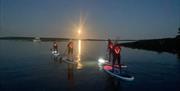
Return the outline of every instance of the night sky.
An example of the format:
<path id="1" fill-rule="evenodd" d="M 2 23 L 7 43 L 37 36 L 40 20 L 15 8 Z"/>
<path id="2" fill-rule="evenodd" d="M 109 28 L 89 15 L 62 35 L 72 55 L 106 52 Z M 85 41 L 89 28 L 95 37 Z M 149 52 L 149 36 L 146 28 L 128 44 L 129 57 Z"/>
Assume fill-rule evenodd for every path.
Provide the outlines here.
<path id="1" fill-rule="evenodd" d="M 82 33 L 82 38 L 107 38 L 107 37 L 111 38 L 130 39 L 150 39 L 155 38 L 174 37 L 177 35 L 178 27 L 180 27 L 180 0 L 0 0 L 0 6 L 1 10 L 0 15 L 0 36 L 29 36 L 52 37 L 68 37 L 72 38 L 76 37 L 77 33 L 77 27 L 79 26 L 79 22 L 83 24 Z"/>

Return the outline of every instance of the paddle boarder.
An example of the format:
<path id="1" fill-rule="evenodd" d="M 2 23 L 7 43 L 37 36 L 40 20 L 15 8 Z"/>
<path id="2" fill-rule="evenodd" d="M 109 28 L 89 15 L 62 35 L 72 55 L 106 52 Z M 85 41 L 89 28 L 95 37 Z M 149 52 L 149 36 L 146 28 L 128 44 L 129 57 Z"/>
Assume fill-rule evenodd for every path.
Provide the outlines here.
<path id="1" fill-rule="evenodd" d="M 121 46 L 118 44 L 117 43 L 116 41 L 113 47 L 113 53 L 112 51 L 113 55 L 113 63 L 112 61 L 113 65 L 112 63 L 113 70 L 114 72 L 114 67 L 116 62 L 117 62 L 120 70 L 121 72 Z"/>
<path id="2" fill-rule="evenodd" d="M 71 56 L 73 55 L 73 42 L 74 41 L 70 40 L 67 46 L 68 51 L 68 55 Z"/>
<path id="3" fill-rule="evenodd" d="M 59 52 L 58 51 L 58 46 L 56 42 L 53 42 L 53 51 Z"/>
<path id="4" fill-rule="evenodd" d="M 108 47 L 107 47 L 109 54 L 109 60 L 107 61 L 111 62 L 113 49 L 113 44 L 111 40 L 109 38 L 108 41 Z"/>

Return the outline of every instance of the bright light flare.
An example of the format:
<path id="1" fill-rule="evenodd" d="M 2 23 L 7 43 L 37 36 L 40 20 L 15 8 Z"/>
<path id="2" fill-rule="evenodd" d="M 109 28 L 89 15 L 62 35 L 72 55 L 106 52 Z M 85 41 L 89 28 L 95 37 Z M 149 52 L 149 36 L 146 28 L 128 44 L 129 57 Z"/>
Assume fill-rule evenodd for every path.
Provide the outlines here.
<path id="1" fill-rule="evenodd" d="M 99 58 L 98 61 L 99 70 L 102 70 L 103 69 L 103 65 L 108 61 L 102 58 Z"/>
<path id="2" fill-rule="evenodd" d="M 78 32 L 78 34 L 81 34 L 81 29 L 79 29 Z"/>
<path id="3" fill-rule="evenodd" d="M 103 64 L 107 61 L 102 58 L 99 58 L 98 61 L 99 63 Z"/>

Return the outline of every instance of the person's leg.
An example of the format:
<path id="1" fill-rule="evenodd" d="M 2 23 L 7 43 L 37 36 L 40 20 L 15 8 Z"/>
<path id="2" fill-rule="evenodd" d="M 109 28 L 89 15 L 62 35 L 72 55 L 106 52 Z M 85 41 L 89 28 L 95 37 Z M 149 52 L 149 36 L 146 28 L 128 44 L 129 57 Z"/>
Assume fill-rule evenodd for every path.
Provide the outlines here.
<path id="1" fill-rule="evenodd" d="M 111 62 L 111 52 L 109 48 L 109 62 Z"/>
<path id="2" fill-rule="evenodd" d="M 113 56 L 112 68 L 113 73 L 114 71 L 114 66 L 115 64 L 116 58 L 117 57 Z"/>
<path id="3" fill-rule="evenodd" d="M 71 47 L 71 52 L 70 52 L 72 60 L 73 58 L 73 49 Z"/>
<path id="4" fill-rule="evenodd" d="M 57 48 L 55 48 L 55 51 L 58 52 Z"/>
<path id="5" fill-rule="evenodd" d="M 119 55 L 117 59 L 118 61 L 119 69 L 121 73 L 121 56 Z"/>
<path id="6" fill-rule="evenodd" d="M 112 62 L 113 53 L 111 49 L 110 54 L 110 59 Z"/>
<path id="7" fill-rule="evenodd" d="M 53 51 L 55 51 L 55 48 L 53 46 Z"/>
<path id="8" fill-rule="evenodd" d="M 69 51 L 71 52 L 69 53 L 71 57 L 72 53 L 72 49 L 70 47 Z"/>
<path id="9" fill-rule="evenodd" d="M 73 47 L 72 49 L 72 56 L 73 54 Z"/>
<path id="10" fill-rule="evenodd" d="M 70 49 L 68 47 L 68 55 L 70 55 Z"/>
<path id="11" fill-rule="evenodd" d="M 56 54 L 57 52 L 56 48 L 55 47 L 54 50 Z"/>
<path id="12" fill-rule="evenodd" d="M 56 51 L 58 52 L 58 47 L 56 47 Z"/>

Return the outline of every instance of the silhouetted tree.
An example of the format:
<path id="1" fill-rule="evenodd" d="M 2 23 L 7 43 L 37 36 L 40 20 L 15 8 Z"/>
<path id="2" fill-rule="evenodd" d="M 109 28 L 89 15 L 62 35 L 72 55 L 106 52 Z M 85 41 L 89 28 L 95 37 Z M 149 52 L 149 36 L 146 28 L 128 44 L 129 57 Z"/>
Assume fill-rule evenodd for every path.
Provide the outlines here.
<path id="1" fill-rule="evenodd" d="M 176 37 L 178 39 L 180 39 L 180 26 L 178 29 L 178 33 Z"/>

